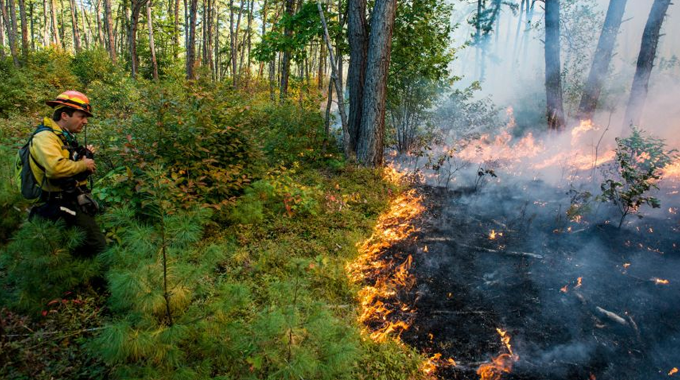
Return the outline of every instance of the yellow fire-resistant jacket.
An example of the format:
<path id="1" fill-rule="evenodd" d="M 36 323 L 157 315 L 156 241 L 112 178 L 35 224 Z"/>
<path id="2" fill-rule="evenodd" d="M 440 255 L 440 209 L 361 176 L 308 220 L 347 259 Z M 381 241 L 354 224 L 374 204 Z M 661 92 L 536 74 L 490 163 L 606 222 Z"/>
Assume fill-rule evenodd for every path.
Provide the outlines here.
<path id="1" fill-rule="evenodd" d="M 86 164 L 82 160 L 78 161 L 74 161 L 70 159 L 70 153 L 67 147 L 66 137 L 63 131 L 56 122 L 51 119 L 46 117 L 43 123 L 46 127 L 52 128 L 54 132 L 48 131 L 44 131 L 37 134 L 33 137 L 30 152 L 38 163 L 46 169 L 44 173 L 31 159 L 30 166 L 38 184 L 42 184 L 43 191 L 55 192 L 64 190 L 51 182 L 51 180 L 63 179 L 77 175 L 88 170 Z M 85 186 L 88 181 L 80 181 L 77 186 Z M 47 180 L 43 182 L 43 178 L 46 174 Z"/>

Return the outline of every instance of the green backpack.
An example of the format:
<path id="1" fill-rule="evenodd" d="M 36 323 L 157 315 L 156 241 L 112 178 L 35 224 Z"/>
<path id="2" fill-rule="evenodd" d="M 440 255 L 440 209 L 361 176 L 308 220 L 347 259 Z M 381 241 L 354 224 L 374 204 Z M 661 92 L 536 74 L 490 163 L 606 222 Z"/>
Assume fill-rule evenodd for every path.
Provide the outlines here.
<path id="1" fill-rule="evenodd" d="M 32 144 L 33 137 L 37 134 L 44 131 L 50 131 L 54 132 L 54 130 L 41 124 L 36 129 L 30 136 L 28 140 L 19 151 L 15 163 L 15 178 L 20 191 L 25 198 L 31 200 L 39 198 L 42 192 L 42 186 L 44 183 L 38 183 L 30 166 L 30 160 L 41 170 L 45 173 L 45 168 L 37 162 L 30 152 L 30 148 Z M 43 182 L 45 181 L 46 176 L 43 176 Z"/>

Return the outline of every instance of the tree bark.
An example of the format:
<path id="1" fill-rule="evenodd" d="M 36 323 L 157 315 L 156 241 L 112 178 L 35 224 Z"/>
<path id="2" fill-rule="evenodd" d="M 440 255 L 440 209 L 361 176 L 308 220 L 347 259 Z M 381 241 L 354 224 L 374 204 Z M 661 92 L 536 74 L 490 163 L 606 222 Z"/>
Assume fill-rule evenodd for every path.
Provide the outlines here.
<path id="1" fill-rule="evenodd" d="M 546 77 L 545 82 L 547 106 L 547 116 L 548 128 L 551 130 L 561 130 L 564 126 L 564 117 L 562 93 L 561 78 L 560 43 L 560 9 L 559 0 L 545 0 L 545 73 Z"/>
<path id="2" fill-rule="evenodd" d="M 603 82 L 610 64 L 613 50 L 620 27 L 627 0 L 610 0 L 602 31 L 598 42 L 589 76 L 584 89 L 579 108 L 579 118 L 582 120 L 588 120 L 592 118 L 597 106 Z"/>
<path id="3" fill-rule="evenodd" d="M 283 53 L 282 67 L 281 71 L 280 94 L 280 100 L 283 101 L 287 98 L 288 86 L 290 69 L 291 53 L 290 49 L 286 48 Z M 294 0 L 285 0 L 285 10 L 286 16 L 292 18 L 294 13 Z M 284 30 L 284 34 L 287 39 L 291 39 L 293 32 L 291 28 L 287 22 Z"/>
<path id="4" fill-rule="evenodd" d="M 50 42 L 49 27 L 49 20 L 48 16 L 49 12 L 48 0 L 43 0 L 43 24 L 44 22 L 43 29 L 43 46 L 45 47 L 49 46 Z"/>
<path id="5" fill-rule="evenodd" d="M 19 67 L 20 65 L 16 43 L 16 35 L 17 31 L 16 24 L 16 12 L 14 4 L 14 0 L 6 0 L 7 6 L 2 5 L 2 11 L 5 24 L 7 32 L 8 41 L 11 55 L 13 59 L 13 62 L 16 67 Z"/>
<path id="6" fill-rule="evenodd" d="M 195 51 L 196 17 L 197 19 L 197 6 L 198 8 L 197 0 L 191 0 L 191 7 L 189 13 L 190 22 L 189 25 L 189 32 L 187 38 L 186 68 L 187 79 L 194 79 L 194 75 Z"/>
<path id="7" fill-rule="evenodd" d="M 105 13 L 104 22 L 107 34 L 109 50 L 109 54 L 113 64 L 115 65 L 117 60 L 116 51 L 116 42 L 114 34 L 114 30 L 112 18 L 111 0 L 103 0 Z"/>
<path id="8" fill-rule="evenodd" d="M 4 1 L 0 0 L 0 8 L 3 8 L 0 12 L 0 59 L 4 59 L 6 57 L 4 49 L 5 43 L 5 34 L 4 30 L 5 24 L 5 18 L 6 10 L 5 12 Z"/>
<path id="9" fill-rule="evenodd" d="M 338 108 L 341 119 L 343 138 L 343 149 L 346 157 L 350 157 L 351 155 L 349 140 L 349 136 L 347 120 L 343 99 L 342 86 L 339 78 L 342 74 L 337 72 L 335 61 L 336 62 L 325 18 L 321 5 L 318 1 L 317 4 L 324 31 L 324 35 L 330 58 L 332 73 L 332 77 L 331 79 L 335 86 L 337 96 Z M 329 103 L 330 103 L 332 95 L 329 91 Z"/>
<path id="10" fill-rule="evenodd" d="M 174 12 L 173 16 L 174 20 L 173 27 L 173 38 L 174 42 L 173 47 L 173 56 L 176 61 L 179 56 L 180 37 L 179 26 L 179 14 L 180 0 L 174 0 Z"/>
<path id="11" fill-rule="evenodd" d="M 661 27 L 668 8 L 670 4 L 671 0 L 655 0 L 650 13 L 643 33 L 640 51 L 637 62 L 637 66 L 624 121 L 625 126 L 634 125 L 639 125 L 648 92 L 649 79 L 653 68 L 657 50 Z"/>
<path id="12" fill-rule="evenodd" d="M 142 9 L 146 4 L 149 0 L 131 0 L 131 13 L 129 29 L 129 44 L 131 56 L 131 75 L 135 79 L 138 71 L 138 62 L 137 51 L 136 36 L 137 34 L 139 17 Z"/>
<path id="13" fill-rule="evenodd" d="M 236 58 L 237 53 L 236 49 L 237 35 L 237 31 L 234 30 L 234 1 L 230 0 L 229 4 L 230 14 L 230 63 L 232 74 L 232 83 L 234 88 L 238 87 L 237 86 L 236 67 Z"/>
<path id="14" fill-rule="evenodd" d="M 70 3 L 71 13 L 72 30 L 74 43 L 75 52 L 80 54 L 81 48 L 81 43 L 79 30 L 78 25 L 77 9 L 76 5 L 75 0 L 69 0 Z"/>
<path id="15" fill-rule="evenodd" d="M 359 162 L 365 166 L 376 167 L 381 166 L 383 162 L 386 93 L 393 31 L 397 4 L 396 0 L 376 0 L 371 18 L 370 33 L 367 58 L 363 102 L 362 108 L 361 133 L 357 146 L 357 157 Z"/>
<path id="16" fill-rule="evenodd" d="M 368 47 L 368 32 L 366 18 L 366 0 L 349 0 L 348 7 L 348 38 L 350 54 L 347 83 L 349 90 L 349 104 L 348 131 L 350 135 L 350 152 L 356 152 L 357 142 L 359 138 L 361 127 L 362 108 L 363 102 L 366 63 Z"/>
<path id="17" fill-rule="evenodd" d="M 29 49 L 28 28 L 28 24 L 26 12 L 26 7 L 25 0 L 19 0 L 19 6 L 21 25 L 22 50 L 22 56 L 24 64 L 27 61 Z"/>
<path id="18" fill-rule="evenodd" d="M 159 81 L 158 66 L 156 57 L 154 36 L 152 18 L 151 4 L 149 3 L 147 6 L 147 21 L 149 33 L 149 45 L 151 56 L 152 63 L 153 67 L 153 77 L 155 81 Z"/>

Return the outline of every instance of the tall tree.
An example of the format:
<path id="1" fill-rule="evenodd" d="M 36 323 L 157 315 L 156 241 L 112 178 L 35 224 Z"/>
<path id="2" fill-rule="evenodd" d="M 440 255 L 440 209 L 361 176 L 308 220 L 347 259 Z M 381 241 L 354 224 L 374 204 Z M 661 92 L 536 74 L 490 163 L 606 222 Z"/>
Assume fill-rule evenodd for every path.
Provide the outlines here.
<path id="1" fill-rule="evenodd" d="M 49 27 L 49 21 L 48 17 L 49 11 L 48 0 L 43 0 L 43 46 L 45 47 L 49 46 L 50 42 Z"/>
<path id="2" fill-rule="evenodd" d="M 189 32 L 187 38 L 186 68 L 187 79 L 194 79 L 194 70 L 193 72 L 195 61 L 195 45 L 196 23 L 198 3 L 197 0 L 191 0 L 191 6 L 189 12 Z"/>
<path id="3" fill-rule="evenodd" d="M 586 83 L 579 107 L 579 117 L 583 120 L 592 119 L 594 113 L 596 109 L 604 79 L 606 75 L 611 59 L 617 35 L 619 31 L 627 0 L 610 0 L 609 6 L 593 60 L 589 76 Z"/>
<path id="4" fill-rule="evenodd" d="M 624 121 L 625 125 L 639 125 L 642 113 L 648 92 L 648 88 L 649 80 L 654 63 L 662 24 L 671 0 L 655 0 L 653 4 L 643 33 L 640 51 L 637 62 L 637 66 Z"/>
<path id="5" fill-rule="evenodd" d="M 361 126 L 362 109 L 364 90 L 366 60 L 368 49 L 368 27 L 366 17 L 366 0 L 349 0 L 348 5 L 348 31 L 349 52 L 350 58 L 349 63 L 347 83 L 349 90 L 349 104 L 348 131 L 350 135 L 349 150 L 355 154 Z"/>
<path id="6" fill-rule="evenodd" d="M 14 2 L 14 0 L 6 0 L 7 6 L 5 4 L 1 4 L 2 8 L 3 17 L 7 32 L 9 46 L 11 55 L 15 66 L 18 67 L 20 66 L 16 42 L 17 27 L 16 22 L 16 12 Z"/>
<path id="7" fill-rule="evenodd" d="M 384 141 L 386 92 L 389 68 L 393 28 L 396 14 L 397 0 L 376 0 L 371 17 L 369 42 L 366 63 L 360 134 L 357 146 L 357 158 L 360 163 L 367 166 L 381 166 L 383 162 Z"/>
<path id="8" fill-rule="evenodd" d="M 63 46 L 61 42 L 58 23 L 57 21 L 57 17 L 56 0 L 51 0 L 50 3 L 51 4 L 50 9 L 51 17 L 52 35 L 52 39 L 57 47 L 60 48 Z"/>
<path id="9" fill-rule="evenodd" d="M 547 116 L 548 128 L 552 130 L 559 130 L 563 128 L 565 123 L 564 118 L 561 78 L 560 41 L 560 7 L 559 0 L 545 0 L 545 82 L 547 106 Z"/>
<path id="10" fill-rule="evenodd" d="M 141 10 L 142 10 L 149 0 L 131 0 L 131 13 L 129 29 L 129 38 L 131 73 L 132 77 L 135 78 L 137 74 L 138 70 L 138 66 L 137 45 L 136 38 Z"/>
<path id="11" fill-rule="evenodd" d="M 152 19 L 151 1 L 147 5 L 147 23 L 149 35 L 149 47 L 151 55 L 152 64 L 153 72 L 153 76 L 154 80 L 159 81 L 158 66 L 156 56 L 153 25 Z"/>
<path id="12" fill-rule="evenodd" d="M 81 45 L 80 34 L 78 26 L 77 6 L 76 5 L 75 0 L 70 0 L 71 19 L 71 23 L 73 36 L 74 45 L 76 53 L 79 53 L 81 50 Z M 133 77 L 134 75 L 134 68 L 133 70 Z"/>
<path id="13" fill-rule="evenodd" d="M 26 5 L 25 0 L 19 0 L 19 8 L 21 24 L 22 51 L 23 60 L 25 63 L 28 57 L 29 47 L 28 24 L 26 10 Z"/>
<path id="14" fill-rule="evenodd" d="M 116 64 L 117 59 L 116 50 L 116 41 L 114 31 L 115 29 L 112 20 L 112 15 L 111 0 L 103 0 L 104 8 L 104 23 L 107 34 L 108 44 L 108 48 L 109 54 L 113 64 Z"/>
<path id="15" fill-rule="evenodd" d="M 280 98 L 283 102 L 287 97 L 289 77 L 290 73 L 291 51 L 290 47 L 286 47 L 283 53 L 283 57 L 281 65 Z M 294 14 L 294 0 L 285 0 L 285 13 L 289 21 L 285 24 L 284 32 L 285 38 L 289 40 L 292 39 L 293 30 L 290 21 Z"/>
<path id="16" fill-rule="evenodd" d="M 4 22 L 5 17 L 4 4 L 2 0 L 0 0 L 0 8 L 2 8 L 2 11 L 0 11 L 0 59 L 4 60 L 5 56 L 4 45 L 5 47 L 5 35 L 4 30 L 5 20 Z"/>

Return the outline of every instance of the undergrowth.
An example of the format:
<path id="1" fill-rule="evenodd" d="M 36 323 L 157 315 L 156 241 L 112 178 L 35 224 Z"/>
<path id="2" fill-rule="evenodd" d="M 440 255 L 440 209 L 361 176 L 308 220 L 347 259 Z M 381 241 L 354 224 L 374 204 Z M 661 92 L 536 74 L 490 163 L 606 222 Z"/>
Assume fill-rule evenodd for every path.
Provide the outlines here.
<path id="1" fill-rule="evenodd" d="M 3 207 L 0 228 L 0 291 L 2 303 L 0 343 L 3 355 L 0 378 L 141 379 L 419 379 L 418 365 L 423 359 L 399 343 L 374 343 L 362 335 L 357 319 L 357 287 L 348 278 L 344 267 L 357 256 L 356 244 L 368 237 L 379 214 L 385 210 L 390 196 L 401 190 L 383 180 L 380 172 L 345 164 L 340 152 L 322 147 L 325 136 L 315 94 L 296 97 L 296 104 L 272 104 L 264 84 L 245 91 L 203 81 L 134 82 L 118 71 L 97 51 L 73 58 L 58 56 L 70 62 L 70 71 L 50 64 L 17 70 L 4 62 L 0 70 L 3 86 L 13 87 L 0 106 L 0 165 L 8 169 L 18 148 L 29 132 L 49 110 L 42 103 L 68 87 L 83 91 L 91 97 L 95 115 L 88 128 L 88 143 L 98 146 L 94 194 L 105 210 L 99 218 L 110 248 L 96 260 L 80 260 L 71 256 L 68 249 L 78 242 L 79 234 L 58 224 L 24 221 L 31 205 L 22 199 L 12 181 L 1 181 L 0 198 Z M 32 59 L 44 63 L 57 52 L 44 52 Z M 106 278 L 104 290 L 94 285 L 102 278 Z M 8 106 L 20 101 L 21 108 Z"/>

